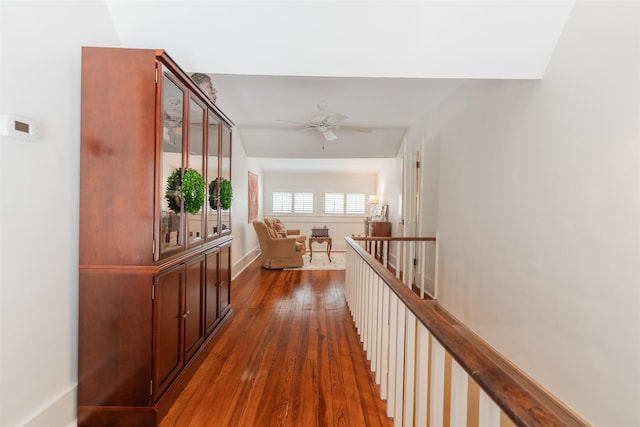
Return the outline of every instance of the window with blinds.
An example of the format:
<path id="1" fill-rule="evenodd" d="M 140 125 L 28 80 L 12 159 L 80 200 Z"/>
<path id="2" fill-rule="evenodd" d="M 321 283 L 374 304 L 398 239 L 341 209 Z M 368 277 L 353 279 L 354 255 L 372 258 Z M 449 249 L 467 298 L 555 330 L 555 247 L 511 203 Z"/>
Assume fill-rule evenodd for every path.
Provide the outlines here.
<path id="1" fill-rule="evenodd" d="M 314 206 L 313 205 L 314 197 L 314 193 L 304 192 L 294 193 L 294 213 L 313 213 Z"/>
<path id="2" fill-rule="evenodd" d="M 365 193 L 346 193 L 346 214 L 365 214 Z"/>
<path id="3" fill-rule="evenodd" d="M 324 198 L 324 214 L 344 214 L 344 193 L 325 193 Z"/>
<path id="4" fill-rule="evenodd" d="M 290 192 L 272 192 L 272 213 L 291 213 L 293 204 L 293 194 Z"/>
<path id="5" fill-rule="evenodd" d="M 314 214 L 314 192 L 296 192 L 276 191 L 272 193 L 272 212 L 287 214 L 291 213 L 308 214 Z M 365 214 L 366 204 L 366 193 L 324 193 L 324 214 L 361 215 Z"/>

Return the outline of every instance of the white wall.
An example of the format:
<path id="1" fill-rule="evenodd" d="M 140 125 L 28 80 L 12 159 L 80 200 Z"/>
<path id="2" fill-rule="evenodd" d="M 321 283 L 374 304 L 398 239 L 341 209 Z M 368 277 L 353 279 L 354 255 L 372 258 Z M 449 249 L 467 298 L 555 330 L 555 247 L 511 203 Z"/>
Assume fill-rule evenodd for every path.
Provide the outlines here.
<path id="1" fill-rule="evenodd" d="M 247 158 L 243 147 L 240 132 L 234 132 L 232 140 L 232 176 L 233 188 L 232 211 L 232 235 L 234 239 L 232 245 L 232 276 L 234 277 L 242 271 L 259 253 L 258 240 L 252 225 L 248 221 L 248 172 L 258 174 L 259 194 L 259 201 L 261 196 L 261 182 L 262 178 L 259 173 L 259 168 L 255 159 Z M 259 219 L 262 214 L 262 204 L 259 202 Z"/>
<path id="2" fill-rule="evenodd" d="M 594 425 L 628 427 L 640 425 L 640 237 L 640 4 L 632 2 L 577 2 L 542 81 L 474 81 L 465 84 L 438 109 L 409 131 L 410 144 L 417 149 L 424 134 L 433 169 L 430 177 L 439 181 L 439 189 L 424 203 L 437 205 L 440 236 L 440 292 L 442 304 L 484 339 Z"/>
<path id="3" fill-rule="evenodd" d="M 403 236 L 403 230 L 402 193 L 403 189 L 402 184 L 403 164 L 402 157 L 391 159 L 390 158 L 386 168 L 381 168 L 378 174 L 377 191 L 381 203 L 388 203 L 388 217 L 391 224 L 391 232 L 392 236 Z M 389 261 L 392 266 L 398 269 L 398 251 L 399 245 L 391 241 L 389 251 Z"/>
<path id="4" fill-rule="evenodd" d="M 35 2 L 1 1 L 0 8 L 2 49 L 0 59 L 2 68 L 0 112 L 18 114 L 38 121 L 41 132 L 40 141 L 27 143 L 0 136 L 0 175 L 2 192 L 0 206 L 0 426 L 65 426 L 75 421 L 75 392 L 77 380 L 78 222 L 81 45 L 119 45 L 104 4 L 96 2 Z"/>
<path id="5" fill-rule="evenodd" d="M 376 193 L 378 194 L 380 202 L 389 204 L 389 220 L 392 225 L 392 235 L 399 235 L 398 231 L 402 213 L 401 207 L 402 199 L 402 160 L 398 158 L 388 160 L 386 168 L 381 168 L 378 173 L 377 188 Z M 381 209 L 379 205 L 378 211 Z"/>

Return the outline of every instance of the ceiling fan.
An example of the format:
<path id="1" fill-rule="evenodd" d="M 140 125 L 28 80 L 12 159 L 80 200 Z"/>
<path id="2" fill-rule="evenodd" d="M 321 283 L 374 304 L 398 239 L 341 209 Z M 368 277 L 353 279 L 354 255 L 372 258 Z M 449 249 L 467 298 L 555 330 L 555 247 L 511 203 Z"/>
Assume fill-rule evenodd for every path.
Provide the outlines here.
<path id="1" fill-rule="evenodd" d="M 336 113 L 329 115 L 327 112 L 328 104 L 323 101 L 317 104 L 318 111 L 315 116 L 307 123 L 295 122 L 297 121 L 279 120 L 283 122 L 294 123 L 304 125 L 293 129 L 304 132 L 305 131 L 314 130 L 322 134 L 326 141 L 332 141 L 337 139 L 337 135 L 332 131 L 338 129 L 342 130 L 369 133 L 373 130 L 367 127 L 349 126 L 339 124 L 349 117 L 342 114 Z"/>
<path id="2" fill-rule="evenodd" d="M 168 97 L 165 103 L 167 108 L 165 108 L 164 115 L 164 123 L 170 127 L 174 128 L 178 128 L 182 126 L 183 116 L 182 105 L 182 100 L 177 97 Z"/>
<path id="3" fill-rule="evenodd" d="M 165 108 L 163 116 L 163 141 L 172 145 L 176 145 L 179 138 L 181 140 L 183 119 L 182 104 L 181 98 L 169 96 L 165 101 Z"/>

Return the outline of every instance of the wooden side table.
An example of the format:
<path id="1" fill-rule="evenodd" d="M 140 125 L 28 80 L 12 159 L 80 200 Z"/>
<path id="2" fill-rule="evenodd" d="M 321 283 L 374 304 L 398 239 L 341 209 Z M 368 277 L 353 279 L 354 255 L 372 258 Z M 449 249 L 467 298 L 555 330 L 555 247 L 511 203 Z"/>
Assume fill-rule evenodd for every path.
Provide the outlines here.
<path id="1" fill-rule="evenodd" d="M 313 256 L 313 251 L 312 244 L 315 243 L 327 243 L 327 254 L 330 262 L 332 262 L 330 252 L 331 254 L 332 244 L 332 238 L 330 237 L 310 237 L 309 240 L 310 260 L 309 260 L 311 263 Z"/>
<path id="2" fill-rule="evenodd" d="M 389 222 L 365 220 L 365 237 L 391 237 L 391 223 Z M 382 241 L 372 241 L 366 243 L 366 249 L 368 253 L 373 245 L 374 257 L 381 259 L 382 261 L 382 247 L 384 246 Z M 389 259 L 389 246 L 387 243 L 386 254 Z"/>

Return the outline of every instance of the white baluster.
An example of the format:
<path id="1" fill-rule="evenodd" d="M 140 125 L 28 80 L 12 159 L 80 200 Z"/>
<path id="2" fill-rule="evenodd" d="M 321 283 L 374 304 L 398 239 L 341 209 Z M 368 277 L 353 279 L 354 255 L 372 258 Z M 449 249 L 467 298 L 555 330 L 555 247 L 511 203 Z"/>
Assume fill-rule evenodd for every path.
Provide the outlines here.
<path id="1" fill-rule="evenodd" d="M 465 426 L 467 423 L 467 406 L 468 386 L 469 376 L 459 364 L 454 360 L 452 360 L 451 385 L 451 399 L 450 426 Z"/>
<path id="2" fill-rule="evenodd" d="M 373 270 L 368 265 L 367 270 L 367 279 L 365 283 L 366 301 L 365 305 L 367 313 L 365 330 L 366 330 L 365 348 L 367 361 L 371 361 L 371 350 L 373 314 L 373 298 L 372 283 L 375 274 Z"/>
<path id="3" fill-rule="evenodd" d="M 395 366 L 396 372 L 395 385 L 394 421 L 397 426 L 402 426 L 403 394 L 403 387 L 405 375 L 404 357 L 405 351 L 404 343 L 406 320 L 406 306 L 399 301 L 397 311 L 397 331 L 396 354 Z"/>
<path id="4" fill-rule="evenodd" d="M 385 400 L 387 400 L 388 396 L 389 369 L 388 368 L 389 361 L 390 323 L 390 290 L 388 286 L 384 286 L 382 293 L 382 321 L 381 344 L 380 373 L 381 380 L 380 383 L 380 397 Z"/>
<path id="5" fill-rule="evenodd" d="M 415 409 L 415 392 L 416 370 L 416 325 L 417 321 L 414 314 L 407 310 L 406 315 L 405 348 L 405 364 L 404 387 L 404 404 L 403 415 L 404 425 L 411 426 L 415 425 L 414 419 Z"/>
<path id="6" fill-rule="evenodd" d="M 430 405 L 430 426 L 443 426 L 444 389 L 445 355 L 445 350 L 437 340 L 431 338 L 431 364 Z"/>
<path id="7" fill-rule="evenodd" d="M 416 385 L 416 426 L 428 426 L 428 403 L 429 373 L 430 355 L 429 351 L 430 335 L 429 331 L 420 323 L 418 323 L 417 348 Z"/>
<path id="8" fill-rule="evenodd" d="M 500 414 L 501 410 L 485 392 L 480 388 L 479 405 L 479 427 L 500 427 Z"/>
<path id="9" fill-rule="evenodd" d="M 387 286 L 382 279 L 378 276 L 377 285 L 377 295 L 376 318 L 376 343 L 375 360 L 376 384 L 380 386 L 381 382 L 382 366 L 381 367 L 383 348 L 383 324 L 384 320 L 383 313 L 383 290 L 387 288 Z"/>
<path id="10" fill-rule="evenodd" d="M 390 292 L 389 295 L 389 343 L 388 366 L 388 388 L 387 411 L 387 416 L 395 418 L 395 405 L 396 401 L 395 396 L 396 382 L 397 384 L 396 378 L 398 374 L 397 369 L 397 361 L 398 321 L 398 307 L 399 301 L 395 293 Z"/>

